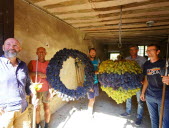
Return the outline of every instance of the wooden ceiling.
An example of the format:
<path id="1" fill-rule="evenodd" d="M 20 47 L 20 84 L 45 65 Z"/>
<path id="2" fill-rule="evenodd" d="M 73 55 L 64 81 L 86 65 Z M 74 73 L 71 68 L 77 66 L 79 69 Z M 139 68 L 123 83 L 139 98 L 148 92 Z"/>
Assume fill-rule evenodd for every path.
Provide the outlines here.
<path id="1" fill-rule="evenodd" d="M 121 28 L 121 33 L 122 43 L 128 44 L 133 43 L 141 44 L 152 43 L 158 43 L 163 42 L 168 39 L 169 31 L 169 0 L 24 0 L 43 10 L 52 15 L 57 17 L 75 28 L 85 32 L 86 33 L 84 39 L 90 39 L 107 44 L 108 43 L 113 44 L 119 42 L 120 16 L 122 21 Z M 151 27 L 146 23 L 149 21 L 154 21 Z"/>

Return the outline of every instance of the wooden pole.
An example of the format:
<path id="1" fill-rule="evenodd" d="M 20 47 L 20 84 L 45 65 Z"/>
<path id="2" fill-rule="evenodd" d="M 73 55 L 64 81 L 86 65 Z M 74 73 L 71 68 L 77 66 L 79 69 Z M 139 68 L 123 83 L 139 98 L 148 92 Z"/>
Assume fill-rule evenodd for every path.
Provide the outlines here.
<path id="1" fill-rule="evenodd" d="M 162 98 L 161 105 L 160 113 L 159 124 L 159 128 L 162 128 L 163 120 L 164 110 L 165 98 L 166 88 L 166 84 L 163 84 Z M 165 72 L 165 76 L 168 76 L 168 46 L 169 42 L 169 38 L 168 36 L 167 48 L 166 61 Z"/>
<path id="2" fill-rule="evenodd" d="M 78 86 L 80 85 L 79 74 L 78 70 L 79 66 L 78 67 L 78 62 L 76 60 L 75 65 L 76 75 Z"/>
<path id="3" fill-rule="evenodd" d="M 84 80 L 84 65 L 85 64 L 81 63 L 81 79 L 82 77 L 81 82 L 81 86 L 83 86 Z"/>
<path id="4" fill-rule="evenodd" d="M 82 65 L 83 64 L 79 63 L 79 69 L 78 67 L 79 71 L 78 69 L 79 73 L 80 85 L 81 87 L 82 85 L 82 70 L 81 69 Z"/>

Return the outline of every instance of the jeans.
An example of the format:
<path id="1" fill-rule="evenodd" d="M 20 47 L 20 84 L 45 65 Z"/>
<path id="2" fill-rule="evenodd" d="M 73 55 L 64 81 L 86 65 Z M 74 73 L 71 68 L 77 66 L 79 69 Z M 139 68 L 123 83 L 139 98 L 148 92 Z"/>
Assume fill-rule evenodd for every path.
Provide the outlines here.
<path id="1" fill-rule="evenodd" d="M 146 96 L 146 101 L 148 109 L 150 115 L 151 123 L 151 127 L 154 128 L 159 128 L 159 123 L 160 113 L 161 103 L 161 99 L 159 99 L 152 97 Z M 163 121 L 162 128 L 169 128 L 169 100 L 167 100 L 169 99 L 165 100 L 164 110 Z"/>
<path id="2" fill-rule="evenodd" d="M 140 92 L 139 90 L 136 94 L 138 106 L 137 111 L 137 118 L 142 119 L 143 115 L 143 103 L 140 99 L 141 90 Z M 126 105 L 126 112 L 129 114 L 131 114 L 131 110 L 132 106 L 131 107 L 132 102 L 131 104 L 131 98 L 129 98 L 128 100 L 127 98 Z"/>

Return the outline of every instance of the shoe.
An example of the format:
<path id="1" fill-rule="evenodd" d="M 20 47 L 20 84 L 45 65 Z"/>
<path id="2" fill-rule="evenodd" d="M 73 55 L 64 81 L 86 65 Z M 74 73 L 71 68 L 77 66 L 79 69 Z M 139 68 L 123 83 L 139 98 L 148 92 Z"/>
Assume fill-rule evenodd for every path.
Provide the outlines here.
<path id="1" fill-rule="evenodd" d="M 130 115 L 130 113 L 129 115 L 126 111 L 125 113 L 119 114 L 123 117 L 131 116 Z"/>
<path id="2" fill-rule="evenodd" d="M 48 125 L 50 123 L 46 123 L 45 121 L 45 125 L 44 128 L 49 128 Z"/>
<path id="3" fill-rule="evenodd" d="M 36 124 L 36 128 L 39 128 L 40 124 Z"/>
<path id="4" fill-rule="evenodd" d="M 135 122 L 135 123 L 137 126 L 141 125 L 142 121 L 142 119 L 138 118 L 137 118 Z"/>

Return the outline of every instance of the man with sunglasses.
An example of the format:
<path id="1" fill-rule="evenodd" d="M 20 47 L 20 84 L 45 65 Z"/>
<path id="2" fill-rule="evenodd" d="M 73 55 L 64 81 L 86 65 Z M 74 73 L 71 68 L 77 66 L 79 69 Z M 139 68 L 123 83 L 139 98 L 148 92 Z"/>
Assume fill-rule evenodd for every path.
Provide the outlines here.
<path id="1" fill-rule="evenodd" d="M 158 56 L 160 52 L 160 48 L 159 46 L 155 44 L 152 44 L 147 47 L 147 51 L 146 51 L 150 60 L 145 63 L 143 67 L 143 72 L 145 76 L 144 79 L 143 83 L 143 87 L 142 92 L 140 98 L 142 101 L 146 101 L 148 109 L 150 115 L 151 123 L 151 127 L 154 128 L 158 128 L 159 126 L 159 118 L 161 105 L 162 93 L 163 87 L 163 83 L 168 84 L 169 84 L 169 76 L 164 76 L 166 60 L 160 59 Z M 169 87 L 166 87 L 166 92 L 164 110 L 163 122 L 162 127 L 164 128 L 168 128 L 169 126 Z"/>

